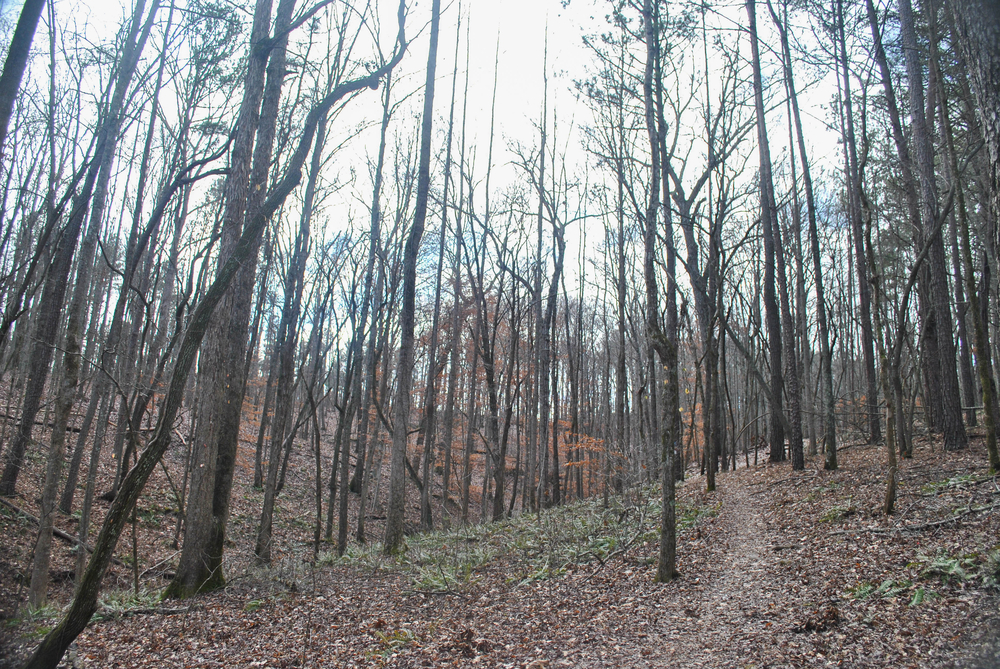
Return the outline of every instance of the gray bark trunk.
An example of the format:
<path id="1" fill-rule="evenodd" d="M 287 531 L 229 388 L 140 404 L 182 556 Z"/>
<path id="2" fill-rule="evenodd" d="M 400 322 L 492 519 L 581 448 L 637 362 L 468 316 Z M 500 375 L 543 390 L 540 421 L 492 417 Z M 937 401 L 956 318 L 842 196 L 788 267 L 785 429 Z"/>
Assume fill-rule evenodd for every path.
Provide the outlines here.
<path id="1" fill-rule="evenodd" d="M 968 441 L 961 410 L 961 396 L 957 373 L 957 364 L 949 295 L 946 260 L 943 239 L 937 219 L 939 215 L 935 184 L 933 149 L 924 104 L 924 87 L 910 0 L 899 0 L 901 34 L 909 83 L 912 128 L 920 186 L 919 196 L 922 227 L 930 242 L 928 257 L 931 299 L 941 373 L 940 386 L 934 391 L 941 398 L 943 436 L 946 450 L 956 450 L 966 447 Z"/>
<path id="2" fill-rule="evenodd" d="M 411 397 L 414 338 L 416 262 L 426 217 L 430 178 L 429 173 L 435 80 L 440 19 L 440 0 L 432 0 L 430 42 L 427 65 L 416 200 L 414 219 L 404 250 L 403 265 L 403 293 L 400 317 L 401 333 L 396 394 L 394 409 L 390 482 L 390 496 L 383 551 L 387 554 L 397 553 L 402 547 L 405 515 L 405 464 L 407 455 L 408 427 Z"/>
<path id="3" fill-rule="evenodd" d="M 776 213 L 768 138 L 767 134 L 760 65 L 759 46 L 757 37 L 755 0 L 746 0 L 746 9 L 748 14 L 753 68 L 753 81 L 760 159 L 761 222 L 765 255 L 764 280 L 763 288 L 770 367 L 770 460 L 775 463 L 784 459 L 784 429 L 782 421 L 782 337 L 780 319 L 775 288 L 775 252 L 773 231 L 776 225 Z"/>

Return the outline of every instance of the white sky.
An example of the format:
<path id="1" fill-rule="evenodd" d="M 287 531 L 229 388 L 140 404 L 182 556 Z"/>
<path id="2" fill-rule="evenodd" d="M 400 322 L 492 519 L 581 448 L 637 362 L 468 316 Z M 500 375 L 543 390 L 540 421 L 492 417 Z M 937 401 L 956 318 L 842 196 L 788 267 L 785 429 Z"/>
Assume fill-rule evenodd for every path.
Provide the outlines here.
<path id="1" fill-rule="evenodd" d="M 499 38 L 499 65 L 496 100 L 493 191 L 498 193 L 506 183 L 525 177 L 512 167 L 509 144 L 515 141 L 529 148 L 538 144 L 537 131 L 543 96 L 542 68 L 547 30 L 548 48 L 550 142 L 553 115 L 559 114 L 558 141 L 581 163 L 587 158 L 580 147 L 579 135 L 567 136 L 570 126 L 589 122 L 585 105 L 578 104 L 571 89 L 573 80 L 584 76 L 593 56 L 583 44 L 582 36 L 609 29 L 605 17 L 609 3 L 601 0 L 573 0 L 564 8 L 562 0 L 462 0 L 462 12 L 471 29 L 470 42 L 468 147 L 476 147 L 476 174 L 480 180 L 485 173 L 496 45 Z M 435 101 L 435 153 L 441 149 L 449 104 L 459 0 L 444 0 L 439 49 L 437 90 Z M 423 31 L 412 43 L 401 67 L 397 94 L 421 88 L 427 53 L 427 24 L 430 12 L 430 0 L 411 2 L 407 30 L 410 38 Z M 80 24 L 89 19 L 93 31 L 115 31 L 130 5 L 118 0 L 56 0 L 57 20 Z M 811 157 L 816 165 L 838 166 L 840 158 L 835 139 L 816 122 L 806 133 L 818 148 Z M 374 151 L 367 142 L 353 145 L 343 159 L 333 159 L 332 168 L 356 167 L 361 178 L 355 189 L 355 198 L 370 192 L 363 163 Z M 773 162 L 782 161 L 787 134 L 782 107 L 769 118 Z M 805 118 L 826 116 L 821 106 L 829 101 L 833 89 L 827 85 L 820 94 L 813 90 L 802 99 Z M 379 109 L 378 94 L 368 91 L 351 103 L 350 116 L 376 118 Z M 742 3 L 737 2 L 721 9 L 717 20 L 733 28 L 746 22 Z M 396 0 L 377 0 L 386 38 L 394 34 Z M 770 22 L 764 6 L 759 6 L 758 20 L 763 38 L 769 40 Z M 3 14 L 11 20 L 19 10 L 20 0 L 0 0 Z M 574 255 L 580 230 L 570 229 L 568 253 Z M 404 116 L 396 120 L 397 126 L 417 132 L 414 121 Z M 459 56 L 460 70 L 465 66 L 465 24 Z M 764 50 L 765 68 L 776 65 L 773 54 Z M 423 97 L 418 94 L 411 99 L 412 110 L 419 110 Z M 456 106 L 456 159 L 459 117 L 462 108 L 460 99 Z M 345 205 L 358 214 L 360 207 L 356 199 Z M 700 53 L 691 55 L 697 68 L 703 67 Z M 592 246 L 600 236 L 590 232 L 587 243 Z M 462 97 L 463 73 L 459 73 L 458 96 Z M 725 40 L 735 41 L 737 34 L 733 31 L 725 34 Z M 797 73 L 800 89 L 805 81 L 804 72 Z M 308 0 L 298 0 L 299 8 L 313 4 Z M 754 150 L 755 140 L 751 134 L 748 149 Z M 250 0 L 241 0 L 250 11 Z M 377 131 L 367 133 L 369 140 Z"/>

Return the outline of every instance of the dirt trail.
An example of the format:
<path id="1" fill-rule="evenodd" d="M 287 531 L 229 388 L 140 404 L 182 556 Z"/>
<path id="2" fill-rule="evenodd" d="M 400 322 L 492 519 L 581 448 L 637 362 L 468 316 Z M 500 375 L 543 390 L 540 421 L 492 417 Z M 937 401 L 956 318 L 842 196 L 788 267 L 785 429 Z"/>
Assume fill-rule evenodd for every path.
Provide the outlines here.
<path id="1" fill-rule="evenodd" d="M 745 487 L 728 487 L 719 495 L 722 505 L 718 521 L 720 533 L 728 540 L 714 544 L 708 555 L 709 569 L 694 590 L 700 597 L 689 607 L 700 614 L 695 623 L 698 639 L 708 656 L 719 663 L 732 664 L 746 652 L 751 633 L 756 637 L 759 628 L 772 625 L 766 619 L 775 613 L 773 609 L 781 597 L 777 584 L 768 577 L 768 560 L 773 571 L 774 554 L 768 547 L 779 543 L 770 534 L 759 507 L 753 503 Z M 689 654 L 683 661 L 695 661 Z"/>
<path id="2" fill-rule="evenodd" d="M 721 666 L 755 666 L 750 657 L 764 655 L 779 667 L 783 657 L 779 650 L 767 647 L 785 642 L 777 624 L 789 614 L 787 607 L 779 604 L 790 594 L 784 591 L 788 576 L 781 580 L 771 577 L 775 572 L 796 569 L 799 565 L 779 565 L 776 550 L 789 550 L 790 541 L 768 526 L 762 510 L 762 499 L 749 492 L 747 485 L 732 485 L 731 480 L 726 487 L 710 496 L 710 500 L 720 505 L 719 514 L 698 540 L 681 545 L 682 567 L 687 563 L 684 576 L 669 593 L 665 593 L 675 612 L 658 626 L 663 641 L 657 654 L 664 665 L 683 667 Z M 699 485 L 700 481 L 692 481 L 688 485 Z"/>
<path id="3" fill-rule="evenodd" d="M 738 485 L 731 477 L 724 488 L 706 496 L 704 503 L 719 509 L 717 516 L 699 524 L 697 531 L 682 534 L 678 549 L 681 578 L 669 585 L 652 584 L 653 566 L 637 570 L 623 568 L 600 585 L 627 593 L 626 599 L 610 603 L 611 615 L 618 624 L 606 624 L 593 645 L 555 664 L 562 666 L 597 667 L 762 667 L 803 666 L 803 661 L 824 667 L 825 654 L 806 640 L 790 629 L 790 621 L 801 616 L 801 628 L 811 621 L 800 610 L 799 600 L 810 600 L 818 613 L 811 622 L 822 631 L 833 621 L 822 621 L 824 595 L 806 574 L 789 586 L 790 577 L 806 573 L 807 566 L 798 558 L 809 553 L 768 521 L 764 510 L 770 506 L 771 491 L 749 485 L 754 473 L 741 471 Z M 705 483 L 699 478 L 686 483 L 695 491 Z M 800 551 L 790 558 L 781 554 Z M 789 655 L 799 656 L 796 662 Z"/>

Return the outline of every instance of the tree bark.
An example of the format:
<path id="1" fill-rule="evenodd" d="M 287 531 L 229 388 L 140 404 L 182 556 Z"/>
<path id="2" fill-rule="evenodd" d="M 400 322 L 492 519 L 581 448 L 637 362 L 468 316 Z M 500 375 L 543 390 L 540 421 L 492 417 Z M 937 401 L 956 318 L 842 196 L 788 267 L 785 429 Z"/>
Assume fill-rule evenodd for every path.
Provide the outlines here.
<path id="1" fill-rule="evenodd" d="M 933 312 L 941 374 L 941 386 L 933 392 L 941 398 L 943 436 L 946 450 L 956 450 L 966 447 L 968 440 L 962 416 L 960 388 L 957 375 L 957 363 L 949 296 L 946 259 L 943 240 L 938 222 L 939 211 L 935 189 L 934 159 L 930 131 L 925 113 L 922 69 L 919 57 L 912 8 L 910 0 L 899 0 L 901 34 L 909 84 L 911 126 L 915 148 L 920 187 L 920 209 L 922 228 L 927 235 L 931 235 L 928 257 L 931 303 Z"/>
<path id="2" fill-rule="evenodd" d="M 411 397 L 414 339 L 416 262 L 426 217 L 430 180 L 430 159 L 434 93 L 440 18 L 440 0 L 432 0 L 430 42 L 427 65 L 416 200 L 414 218 L 404 251 L 403 262 L 403 296 L 400 316 L 401 334 L 393 424 L 391 469 L 390 474 L 390 496 L 383 550 L 387 554 L 394 554 L 402 549 L 405 514 L 405 463 L 407 455 L 408 427 Z"/>
<path id="3" fill-rule="evenodd" d="M 24 454 L 41 401 L 41 397 L 48 375 L 63 306 L 72 260 L 88 209 L 93 201 L 91 220 L 101 220 L 113 158 L 123 120 L 122 116 L 128 90 L 140 55 L 150 31 L 159 2 L 154 0 L 146 21 L 142 21 L 145 8 L 144 2 L 140 2 L 133 12 L 127 44 L 106 116 L 102 119 L 98 131 L 94 156 L 88 167 L 80 193 L 74 199 L 68 222 L 57 242 L 52 262 L 47 273 L 39 308 L 40 316 L 36 323 L 29 378 L 25 394 L 19 432 L 7 452 L 3 474 L 0 480 L 0 495 L 13 495 L 23 461 Z"/>
<path id="4" fill-rule="evenodd" d="M 15 102 L 27 63 L 33 39 L 42 10 L 45 5 L 45 0 L 26 0 L 22 8 L 7 54 L 2 74 L 0 74 L 0 161 L 3 157 L 5 142 Z"/>
<path id="5" fill-rule="evenodd" d="M 649 186 L 649 199 L 645 210 L 643 268 L 646 294 L 645 321 L 646 335 L 667 372 L 666 387 L 668 398 L 664 405 L 664 419 L 659 437 L 661 452 L 662 511 L 660 521 L 660 546 L 656 582 L 668 582 L 677 576 L 676 561 L 675 497 L 673 464 L 678 441 L 677 368 L 676 310 L 673 256 L 673 231 L 669 222 L 665 230 L 668 241 L 668 275 L 666 333 L 660 323 L 655 255 L 656 251 L 658 212 L 660 208 L 661 166 L 661 141 L 666 130 L 658 118 L 657 110 L 662 107 L 660 69 L 660 35 L 659 4 L 644 0 L 643 7 L 644 40 L 646 44 L 646 61 L 643 82 L 643 93 L 646 127 L 650 147 L 651 167 Z"/>
<path id="6" fill-rule="evenodd" d="M 830 343 L 825 300 L 813 185 L 794 80 L 792 58 L 787 31 L 787 0 L 783 4 L 785 19 L 780 19 L 769 1 L 768 8 L 779 34 L 782 50 L 782 60 L 790 110 L 790 134 L 794 128 L 795 139 L 789 138 L 790 148 L 797 144 L 799 157 L 802 163 L 808 222 L 816 291 L 816 308 L 822 359 L 820 366 L 824 396 L 825 450 L 836 453 L 836 420 L 833 388 Z M 804 378 L 811 379 L 805 307 L 805 293 L 801 251 L 799 245 L 799 210 L 794 147 L 790 150 L 794 195 L 793 219 L 795 223 L 797 272 L 800 330 L 800 336 L 803 348 Z M 816 453 L 815 432 L 811 428 L 810 454 Z M 793 452 L 793 460 L 800 461 L 803 468 L 802 455 Z"/>
<path id="7" fill-rule="evenodd" d="M 362 319 L 367 321 L 368 315 L 365 310 L 371 310 L 382 298 L 385 274 L 384 261 L 380 256 L 382 215 L 381 204 L 381 193 L 387 132 L 391 111 L 391 73 L 386 79 L 383 96 L 383 109 L 380 133 L 380 139 L 373 188 L 368 262 L 365 277 L 365 288 L 362 309 Z M 366 460 L 370 460 L 376 444 L 368 444 L 370 413 L 377 382 L 377 368 L 379 361 L 376 351 L 378 339 L 378 310 L 374 310 L 365 359 L 365 384 L 360 397 L 360 417 L 358 431 L 358 463 L 355 469 L 355 478 L 358 482 L 356 487 L 352 481 L 352 491 L 356 488 L 359 495 L 359 517 L 356 536 L 359 542 L 366 542 L 365 518 L 367 512 L 369 469 Z M 376 269 L 376 258 L 380 260 Z M 373 278 L 375 283 L 372 289 Z"/>
<path id="8" fill-rule="evenodd" d="M 439 330 L 441 315 L 441 296 L 447 236 L 449 199 L 452 164 L 452 147 L 457 79 L 457 73 L 461 28 L 461 3 L 459 3 L 455 48 L 455 64 L 452 75 L 452 87 L 448 118 L 442 199 L 442 210 L 438 260 L 436 272 L 434 302 L 431 329 L 431 338 L 428 351 L 428 365 L 425 391 L 424 426 L 423 440 L 424 446 L 422 476 L 424 484 L 421 494 L 421 528 L 426 531 L 433 529 L 433 516 L 431 504 L 433 472 L 432 461 L 436 460 L 437 418 L 437 378 L 439 374 L 437 363 L 437 353 L 439 342 Z M 447 494 L 443 490 L 442 498 Z"/>
<path id="9" fill-rule="evenodd" d="M 86 626 L 96 609 L 101 580 L 111 560 L 120 535 L 148 478 L 170 444 L 173 423 L 182 402 L 187 379 L 207 330 L 213 313 L 232 283 L 242 263 L 259 248 L 260 237 L 264 227 L 301 179 L 301 171 L 311 145 L 318 120 L 336 103 L 352 93 L 377 86 L 382 78 L 399 64 L 405 51 L 404 6 L 402 2 L 398 13 L 399 29 L 395 50 L 391 58 L 366 76 L 341 83 L 315 106 L 304 121 L 299 140 L 283 176 L 244 228 L 235 247 L 202 299 L 195 308 L 180 347 L 152 438 L 136 464 L 129 472 L 111 505 L 74 599 L 62 620 L 47 634 L 26 665 L 25 669 L 54 669 L 67 648 Z"/>
<path id="10" fill-rule="evenodd" d="M 290 429 L 295 372 L 294 367 L 306 263 L 310 244 L 310 227 L 326 132 L 326 117 L 318 121 L 310 169 L 298 231 L 286 276 L 282 311 L 274 348 L 277 369 L 274 414 L 271 424 L 271 436 L 263 505 L 255 550 L 257 561 L 269 564 L 271 556 L 271 532 L 275 499 L 278 493 L 277 484 L 278 466 L 285 438 Z"/>
<path id="11" fill-rule="evenodd" d="M 957 48 L 967 66 L 976 102 L 976 110 L 988 157 L 987 177 L 989 201 L 989 216 L 986 230 L 987 250 L 995 250 L 996 237 L 1000 223 L 1000 45 L 1000 0 L 949 0 L 947 4 L 953 15 L 958 38 Z M 988 431 L 987 443 L 991 468 L 994 472 L 1000 470 L 1000 462 L 996 442 L 996 389 L 993 375 L 990 343 L 986 329 L 991 284 L 990 279 L 989 252 L 984 255 L 978 310 L 974 307 L 974 322 L 979 321 L 983 327 L 977 326 L 977 357 Z M 966 275 L 971 278 L 971 254 L 967 229 L 963 237 L 963 255 L 966 261 Z M 970 300 L 977 292 L 968 290 Z"/>
<path id="12" fill-rule="evenodd" d="M 746 8 L 748 16 L 752 57 L 753 82 L 760 160 L 759 186 L 761 197 L 761 222 L 765 255 L 764 282 L 763 287 L 771 377 L 770 384 L 770 460 L 775 463 L 784 459 L 784 429 L 782 421 L 782 337 L 780 319 L 775 288 L 775 254 L 774 229 L 777 224 L 770 156 L 766 124 L 758 40 L 757 35 L 755 0 L 746 0 Z M 826 468 L 836 468 L 835 456 L 832 461 L 828 450 Z"/>
<path id="13" fill-rule="evenodd" d="M 858 298 L 861 322 L 861 343 L 864 361 L 866 384 L 866 400 L 868 420 L 868 437 L 870 445 L 881 441 L 880 415 L 878 408 L 878 378 L 875 367 L 874 344 L 871 309 L 872 302 L 868 265 L 864 249 L 864 236 L 861 207 L 862 195 L 862 177 L 858 157 L 850 77 L 850 65 L 846 50 L 845 21 L 843 0 L 838 0 L 836 9 L 837 15 L 837 45 L 840 57 L 843 92 L 843 110 L 847 177 L 850 193 L 848 200 L 854 250 L 854 262 L 858 283 Z"/>
<path id="14" fill-rule="evenodd" d="M 442 521 L 447 528 L 450 524 L 450 513 L 448 509 L 452 470 L 452 451 L 455 428 L 454 421 L 459 379 L 461 329 L 463 310 L 462 288 L 463 206 L 458 206 L 455 216 L 454 245 L 454 257 L 452 265 L 452 291 L 453 297 L 451 325 L 451 339 L 449 343 L 449 362 L 448 385 L 443 422 L 444 464 L 442 480 Z M 461 171 L 465 166 L 465 135 L 468 101 L 468 84 L 469 80 L 467 67 L 464 87 L 462 123 L 462 136 L 459 161 Z M 460 205 L 464 205 L 464 179 L 460 178 L 459 196 L 457 201 Z M 467 37 L 466 65 L 468 64 L 470 49 L 469 42 Z"/>

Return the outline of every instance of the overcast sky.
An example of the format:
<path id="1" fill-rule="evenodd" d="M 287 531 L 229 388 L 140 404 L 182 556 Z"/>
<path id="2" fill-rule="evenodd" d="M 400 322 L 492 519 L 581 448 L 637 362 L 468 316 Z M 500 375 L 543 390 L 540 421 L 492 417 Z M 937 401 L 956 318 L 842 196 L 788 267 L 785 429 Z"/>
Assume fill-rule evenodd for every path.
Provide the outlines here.
<path id="1" fill-rule="evenodd" d="M 495 60 L 499 43 L 493 187 L 495 193 L 513 180 L 525 178 L 512 165 L 511 144 L 537 147 L 537 127 L 543 98 L 543 61 L 547 39 L 549 86 L 549 140 L 552 136 L 552 120 L 557 113 L 559 121 L 557 141 L 581 167 L 587 157 L 581 147 L 579 126 L 590 122 L 586 106 L 578 103 L 572 90 L 573 80 L 585 76 L 593 56 L 583 43 L 583 37 L 607 29 L 608 2 L 600 0 L 556 0 L 460 0 L 463 19 L 458 96 L 462 95 L 467 28 L 469 39 L 469 117 L 466 142 L 468 147 L 476 147 L 476 175 L 481 179 L 485 172 Z M 441 149 L 450 98 L 459 0 L 443 0 L 435 110 L 435 153 Z M 430 0 L 418 0 L 409 5 L 408 35 L 415 38 L 400 69 L 398 94 L 421 89 L 427 56 L 427 24 L 430 14 Z M 123 14 L 132 7 L 120 0 L 55 0 L 57 20 L 80 24 L 89 18 L 92 30 L 117 30 Z M 819 147 L 813 161 L 835 165 L 838 160 L 835 139 L 810 117 L 823 117 L 822 104 L 829 100 L 830 94 L 811 91 L 803 100 L 803 112 L 811 125 L 810 140 Z M 344 158 L 331 161 L 331 170 L 354 168 L 364 176 L 363 162 L 373 154 L 371 131 L 363 142 L 352 145 Z M 724 28 L 723 39 L 735 43 L 745 16 L 739 2 L 712 16 Z M 781 162 L 787 134 L 780 108 L 771 117 L 772 159 Z M 378 94 L 367 92 L 351 103 L 350 115 L 371 119 L 378 115 Z M 397 0 L 376 0 L 387 40 L 392 34 Z M 0 0 L 5 16 L 11 21 L 19 10 L 20 0 Z M 363 213 L 356 197 L 371 190 L 362 179 L 357 185 L 354 203 L 347 205 L 357 214 Z M 414 118 L 399 118 L 396 126 L 415 132 Z M 569 250 L 572 254 L 580 231 L 570 229 Z M 414 114 L 423 102 L 419 93 L 410 100 Z M 759 9 L 762 35 L 771 24 Z M 689 55 L 697 67 L 703 68 L 701 53 Z M 774 69 L 774 57 L 765 50 L 764 57 Z M 251 3 L 238 0 L 240 6 L 249 12 Z M 589 234 L 587 244 L 594 244 L 599 235 Z M 462 110 L 461 101 L 456 107 L 456 124 Z M 298 0 L 302 8 L 312 3 L 307 0 Z"/>

